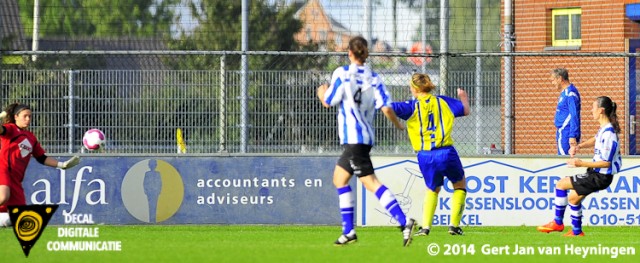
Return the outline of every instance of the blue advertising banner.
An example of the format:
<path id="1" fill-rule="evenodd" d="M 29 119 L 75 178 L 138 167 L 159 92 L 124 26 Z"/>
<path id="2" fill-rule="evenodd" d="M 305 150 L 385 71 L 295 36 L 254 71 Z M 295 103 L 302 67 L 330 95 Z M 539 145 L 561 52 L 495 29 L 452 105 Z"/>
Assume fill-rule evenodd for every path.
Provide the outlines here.
<path id="1" fill-rule="evenodd" d="M 93 223 L 98 224 L 312 224 L 340 225 L 338 201 L 332 179 L 336 157 L 111 157 L 83 157 L 80 165 L 68 170 L 55 169 L 41 165 L 34 161 L 30 163 L 24 182 L 26 196 L 28 204 L 60 204 L 59 208 L 51 220 L 51 224 Z M 355 190 L 355 178 L 353 178 L 353 186 Z"/>
<path id="2" fill-rule="evenodd" d="M 556 182 L 567 176 L 583 176 L 587 168 L 572 168 L 567 166 L 565 157 L 462 157 L 461 161 L 465 171 L 466 193 L 465 205 L 460 224 L 464 226 L 536 226 L 544 224 L 554 218 Z M 620 225 L 635 226 L 640 225 L 640 158 L 623 158 L 623 165 L 619 173 L 615 174 L 611 184 L 607 189 L 590 194 L 582 202 L 583 225 L 598 226 Z M 372 157 L 377 177 L 395 194 L 401 208 L 411 217 L 422 220 L 423 214 L 423 202 L 426 190 L 425 181 L 415 157 Z M 393 226 L 398 223 L 382 208 L 374 195 L 365 191 L 361 183 L 358 187 L 357 205 L 359 212 L 357 219 L 358 224 L 370 226 Z M 453 188 L 448 179 L 444 179 L 444 184 L 438 196 L 436 210 L 432 220 L 434 226 L 451 226 L 451 215 Z M 571 224 L 569 214 L 565 213 L 564 224 Z"/>

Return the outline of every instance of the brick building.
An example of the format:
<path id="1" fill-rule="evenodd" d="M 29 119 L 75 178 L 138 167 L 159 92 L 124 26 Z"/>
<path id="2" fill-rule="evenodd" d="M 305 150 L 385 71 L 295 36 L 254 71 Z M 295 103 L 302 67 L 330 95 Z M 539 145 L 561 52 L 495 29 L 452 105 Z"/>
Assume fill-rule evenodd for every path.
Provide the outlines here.
<path id="1" fill-rule="evenodd" d="M 303 44 L 315 43 L 319 45 L 321 51 L 346 51 L 348 47 L 348 43 L 351 38 L 362 34 L 350 31 L 344 26 L 329 15 L 321 4 L 319 0 L 309 0 L 303 4 L 294 16 L 303 22 L 303 28 L 294 37 L 297 42 Z M 376 52 L 387 52 L 391 50 L 391 46 L 384 41 L 378 41 L 378 39 L 373 39 L 371 43 L 371 51 Z"/>
<path id="2" fill-rule="evenodd" d="M 329 16 L 318 0 L 310 0 L 303 4 L 296 14 L 296 17 L 303 22 L 303 28 L 294 37 L 297 42 L 305 44 L 312 43 L 319 44 L 324 50 L 335 51 L 346 51 L 348 43 L 352 36 L 358 35 L 350 32 L 342 25 Z"/>
<path id="3" fill-rule="evenodd" d="M 636 99 L 635 58 L 598 56 L 590 57 L 552 56 L 518 56 L 513 59 L 513 110 L 512 149 L 514 154 L 555 154 L 555 129 L 553 122 L 559 92 L 551 85 L 551 69 L 562 67 L 569 70 L 570 81 L 578 87 L 582 101 L 582 141 L 595 135 L 599 125 L 592 118 L 591 109 L 593 101 L 599 96 L 605 95 L 611 97 L 618 105 L 617 111 L 622 131 L 620 137 L 623 154 L 636 154 L 635 127 L 628 127 L 630 116 L 634 116 Z M 583 53 L 600 52 L 636 52 L 640 35 L 640 25 L 634 21 L 638 0 L 513 0 L 513 21 L 515 37 L 514 52 L 566 53 L 571 52 Z M 582 149 L 579 154 L 592 154 L 588 149 Z"/>

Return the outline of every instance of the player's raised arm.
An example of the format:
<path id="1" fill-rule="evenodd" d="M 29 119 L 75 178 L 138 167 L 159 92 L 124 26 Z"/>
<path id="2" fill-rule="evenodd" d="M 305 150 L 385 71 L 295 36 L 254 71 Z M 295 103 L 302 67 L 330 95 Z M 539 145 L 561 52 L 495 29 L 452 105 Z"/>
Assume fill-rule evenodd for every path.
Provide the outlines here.
<path id="1" fill-rule="evenodd" d="M 462 103 L 464 108 L 464 116 L 468 116 L 470 113 L 470 109 L 468 95 L 465 90 L 459 88 L 457 89 L 458 97 Z"/>

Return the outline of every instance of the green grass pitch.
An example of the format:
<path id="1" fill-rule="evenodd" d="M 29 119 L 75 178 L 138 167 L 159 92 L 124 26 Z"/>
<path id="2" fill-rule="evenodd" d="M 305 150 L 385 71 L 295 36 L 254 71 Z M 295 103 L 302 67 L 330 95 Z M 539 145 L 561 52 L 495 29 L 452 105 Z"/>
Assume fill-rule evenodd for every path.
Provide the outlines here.
<path id="1" fill-rule="evenodd" d="M 586 237 L 564 238 L 561 233 L 546 234 L 537 232 L 534 227 L 465 227 L 465 236 L 450 236 L 445 227 L 434 227 L 428 237 L 415 237 L 410 247 L 402 247 L 402 237 L 398 228 L 386 227 L 357 227 L 359 242 L 341 247 L 336 247 L 332 243 L 340 233 L 340 226 L 271 226 L 189 225 L 165 226 L 84 226 L 99 229 L 99 237 L 89 238 L 58 237 L 58 226 L 52 225 L 47 227 L 31 251 L 30 256 L 26 259 L 11 228 L 0 228 L 0 254 L 3 262 L 136 262 L 368 262 L 545 262 L 568 262 L 572 260 L 579 262 L 640 262 L 640 227 L 585 227 Z M 121 241 L 122 250 L 105 252 L 67 251 L 49 251 L 46 246 L 49 241 Z M 567 254 L 564 246 L 585 247 L 630 247 L 636 250 L 634 255 L 592 255 Z M 512 255 L 515 245 L 522 247 L 531 247 L 537 251 L 532 255 Z M 557 255 L 541 255 L 537 248 L 558 247 L 562 252 Z M 435 246 L 440 248 L 438 255 L 432 256 L 427 252 Z M 491 247 L 499 255 L 489 255 Z M 448 248 L 449 256 L 444 254 Z"/>

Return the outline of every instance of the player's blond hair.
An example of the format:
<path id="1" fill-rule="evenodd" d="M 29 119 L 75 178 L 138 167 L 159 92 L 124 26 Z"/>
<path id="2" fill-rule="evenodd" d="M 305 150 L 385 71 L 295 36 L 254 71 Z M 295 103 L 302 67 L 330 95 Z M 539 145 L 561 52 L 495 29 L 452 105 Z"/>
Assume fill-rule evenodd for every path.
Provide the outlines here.
<path id="1" fill-rule="evenodd" d="M 435 87 L 430 78 L 427 74 L 415 73 L 412 76 L 410 83 L 411 88 L 412 88 L 419 92 L 430 93 Z"/>

